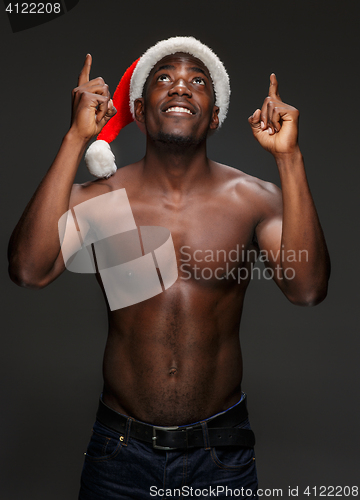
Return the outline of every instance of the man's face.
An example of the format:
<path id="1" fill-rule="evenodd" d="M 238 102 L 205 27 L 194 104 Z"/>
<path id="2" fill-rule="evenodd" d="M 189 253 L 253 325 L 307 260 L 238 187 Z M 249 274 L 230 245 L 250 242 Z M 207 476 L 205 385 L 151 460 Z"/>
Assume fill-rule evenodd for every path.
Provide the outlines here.
<path id="1" fill-rule="evenodd" d="M 147 132 L 151 138 L 181 144 L 196 144 L 206 139 L 209 130 L 215 130 L 218 125 L 218 107 L 214 105 L 215 97 L 211 78 L 208 70 L 200 60 L 188 54 L 182 53 L 178 53 L 164 57 L 158 62 L 152 70 L 145 85 L 143 98 L 135 101 L 136 118 L 145 124 Z"/>

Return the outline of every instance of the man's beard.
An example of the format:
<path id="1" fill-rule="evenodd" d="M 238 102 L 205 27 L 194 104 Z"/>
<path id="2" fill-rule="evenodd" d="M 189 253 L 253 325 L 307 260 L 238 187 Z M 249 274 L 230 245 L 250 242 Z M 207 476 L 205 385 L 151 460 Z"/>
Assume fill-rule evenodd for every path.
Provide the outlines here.
<path id="1" fill-rule="evenodd" d="M 178 135 L 170 133 L 166 133 L 160 130 L 157 135 L 151 139 L 161 143 L 161 145 L 167 148 L 176 150 L 179 152 L 183 151 L 184 152 L 189 148 L 197 146 L 206 139 L 206 134 L 200 138 L 196 138 L 190 135 L 186 136 Z"/>

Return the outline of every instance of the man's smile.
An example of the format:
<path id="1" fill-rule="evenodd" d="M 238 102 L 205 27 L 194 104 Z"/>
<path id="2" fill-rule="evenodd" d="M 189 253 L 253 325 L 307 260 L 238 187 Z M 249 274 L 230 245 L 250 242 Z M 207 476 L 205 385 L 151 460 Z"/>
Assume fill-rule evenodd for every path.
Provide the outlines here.
<path id="1" fill-rule="evenodd" d="M 180 101 L 176 101 L 172 100 L 172 102 L 168 102 L 168 103 L 164 105 L 162 111 L 166 113 L 175 114 L 183 114 L 194 115 L 195 111 L 192 106 L 187 103 L 188 102 Z"/>
<path id="2" fill-rule="evenodd" d="M 169 108 L 164 112 L 169 113 L 174 113 L 172 112 L 179 113 L 186 113 L 192 115 L 193 113 L 188 109 L 183 107 L 179 107 L 175 106 L 177 107 L 171 107 Z"/>

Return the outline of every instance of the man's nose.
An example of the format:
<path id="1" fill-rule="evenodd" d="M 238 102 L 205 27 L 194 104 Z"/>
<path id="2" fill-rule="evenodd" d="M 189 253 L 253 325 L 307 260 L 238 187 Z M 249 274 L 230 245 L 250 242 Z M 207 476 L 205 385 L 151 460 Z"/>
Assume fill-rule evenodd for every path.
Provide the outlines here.
<path id="1" fill-rule="evenodd" d="M 180 78 L 178 79 L 177 79 L 169 90 L 169 95 L 177 94 L 180 95 L 186 95 L 189 97 L 193 96 L 192 95 L 191 91 L 188 86 L 184 79 Z"/>

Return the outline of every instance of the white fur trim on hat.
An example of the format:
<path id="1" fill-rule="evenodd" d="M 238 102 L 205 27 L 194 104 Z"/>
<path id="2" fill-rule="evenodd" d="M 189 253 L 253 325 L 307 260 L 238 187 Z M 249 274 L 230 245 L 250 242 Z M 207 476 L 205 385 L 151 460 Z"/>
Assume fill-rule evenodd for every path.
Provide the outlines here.
<path id="1" fill-rule="evenodd" d="M 215 93 L 215 103 L 219 108 L 219 125 L 220 127 L 226 117 L 228 109 L 230 97 L 230 88 L 229 77 L 223 64 L 215 53 L 208 47 L 193 37 L 173 37 L 166 40 L 161 41 L 148 49 L 140 59 L 132 75 L 130 86 L 130 109 L 134 118 L 134 103 L 135 99 L 142 97 L 143 88 L 147 78 L 155 64 L 165 56 L 179 52 L 183 52 L 188 53 L 202 61 L 209 71 L 212 80 Z"/>
<path id="2" fill-rule="evenodd" d="M 115 157 L 111 150 L 110 145 L 106 141 L 102 140 L 97 140 L 90 145 L 85 155 L 85 161 L 88 169 L 90 173 L 96 177 L 101 178 L 108 178 L 116 172 L 117 168 L 115 161 Z"/>

